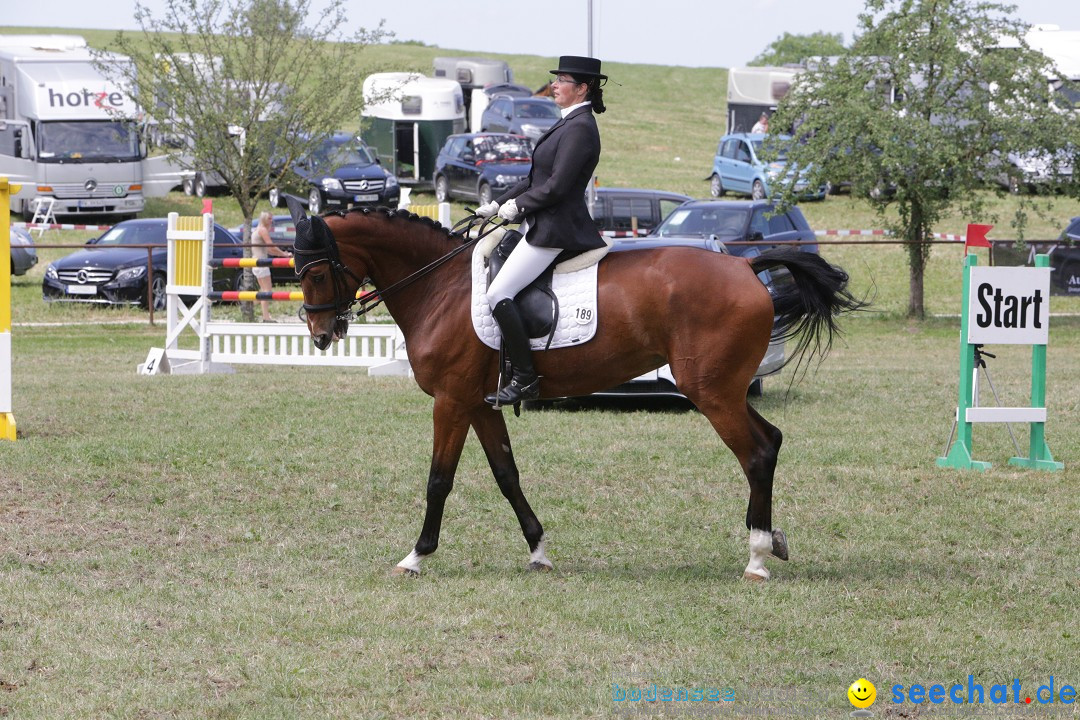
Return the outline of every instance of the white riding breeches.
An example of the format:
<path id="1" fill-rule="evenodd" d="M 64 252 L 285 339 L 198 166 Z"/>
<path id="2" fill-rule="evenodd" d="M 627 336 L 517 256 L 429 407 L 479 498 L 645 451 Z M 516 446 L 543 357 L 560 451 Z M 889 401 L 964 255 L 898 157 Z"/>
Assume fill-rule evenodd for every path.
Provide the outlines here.
<path id="1" fill-rule="evenodd" d="M 539 276 L 554 260 L 562 250 L 561 248 L 534 247 L 523 238 L 513 250 L 496 277 L 489 286 L 486 295 L 489 306 L 493 309 L 500 301 L 513 298 L 523 289 Z"/>

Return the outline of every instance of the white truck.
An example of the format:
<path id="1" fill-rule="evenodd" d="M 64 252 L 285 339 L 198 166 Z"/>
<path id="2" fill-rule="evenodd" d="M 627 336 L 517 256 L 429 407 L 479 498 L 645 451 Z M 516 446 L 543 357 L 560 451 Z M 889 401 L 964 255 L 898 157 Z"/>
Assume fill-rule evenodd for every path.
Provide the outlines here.
<path id="1" fill-rule="evenodd" d="M 130 59 L 117 54 L 93 55 L 82 37 L 70 35 L 0 35 L 0 175 L 22 185 L 22 191 L 11 199 L 12 209 L 30 220 L 36 207 L 33 201 L 51 205 L 52 215 L 85 216 L 117 215 L 131 217 L 144 209 L 144 197 L 164 195 L 180 182 L 179 169 L 166 157 L 148 158 L 139 128 L 140 111 L 124 88 L 103 74 L 96 63 L 130 63 Z"/>

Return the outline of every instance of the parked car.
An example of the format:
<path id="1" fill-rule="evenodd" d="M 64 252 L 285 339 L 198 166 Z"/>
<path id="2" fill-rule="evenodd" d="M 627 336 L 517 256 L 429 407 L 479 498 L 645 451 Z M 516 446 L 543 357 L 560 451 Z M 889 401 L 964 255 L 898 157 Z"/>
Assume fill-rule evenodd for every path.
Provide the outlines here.
<path id="1" fill-rule="evenodd" d="M 167 234 L 167 218 L 123 220 L 99 237 L 87 241 L 87 249 L 76 251 L 49 264 L 44 275 L 42 286 L 44 300 L 126 305 L 138 304 L 147 307 L 148 250 L 134 245 L 152 245 L 152 275 L 149 279 L 155 310 L 164 309 L 166 302 Z M 218 259 L 243 256 L 239 240 L 225 228 L 215 224 L 213 257 Z M 235 290 L 239 274 L 236 269 L 219 268 L 214 271 L 212 285 L 215 290 Z"/>
<path id="2" fill-rule="evenodd" d="M 11 227 L 9 231 L 11 264 L 11 276 L 23 275 L 38 262 L 35 246 L 29 232 L 22 228 Z"/>
<path id="3" fill-rule="evenodd" d="M 498 95 L 506 95 L 514 97 L 532 97 L 534 93 L 532 89 L 522 85 L 514 83 L 496 83 L 482 87 L 483 92 L 489 96 L 494 97 Z"/>
<path id="4" fill-rule="evenodd" d="M 1055 160 L 1053 156 L 1030 152 L 1026 153 L 1007 152 L 1002 159 L 1000 155 L 991 164 L 995 171 L 993 176 L 997 183 L 1014 194 L 1024 192 L 1033 193 L 1043 189 L 1054 189 L 1071 182 L 1073 175 L 1073 168 L 1068 151 L 1062 151 Z"/>
<path id="5" fill-rule="evenodd" d="M 376 156 L 360 138 L 348 133 L 336 133 L 323 141 L 310 156 L 294 164 L 291 170 L 298 180 L 299 187 L 290 188 L 286 182 L 280 187 L 273 187 L 268 194 L 271 207 L 283 207 L 285 194 L 289 189 L 295 190 L 307 203 L 310 213 L 317 214 L 329 209 L 357 206 L 384 206 L 397 208 L 400 198 L 400 187 L 396 177 L 381 166 Z"/>
<path id="6" fill-rule="evenodd" d="M 561 118 L 560 109 L 550 97 L 520 97 L 509 95 L 500 95 L 492 98 L 491 102 L 481 115 L 481 132 L 501 132 L 521 134 L 535 141 Z"/>
<path id="7" fill-rule="evenodd" d="M 1062 233 L 1058 244 L 1050 250 L 1049 255 L 1052 282 L 1064 292 L 1071 295 L 1080 293 L 1080 216 L 1072 218 L 1069 224 Z"/>
<path id="8" fill-rule="evenodd" d="M 696 200 L 678 206 L 648 237 L 625 241 L 625 245 L 630 246 L 636 242 L 677 241 L 697 241 L 702 239 L 717 246 L 724 246 L 731 254 L 741 256 L 752 255 L 782 244 L 798 241 L 801 250 L 818 253 L 817 238 L 800 209 L 795 205 L 782 212 L 776 212 L 775 206 L 768 200 L 729 201 L 711 200 Z"/>
<path id="9" fill-rule="evenodd" d="M 722 136 L 718 145 L 709 179 L 710 183 L 710 192 L 713 197 L 720 197 L 729 192 L 749 195 L 756 200 L 768 198 L 771 194 L 771 184 L 785 179 L 792 171 L 788 169 L 785 145 L 791 141 L 790 136 L 759 133 L 735 133 Z M 809 169 L 804 167 L 794 188 L 802 199 L 823 199 L 830 189 L 826 183 L 812 188 L 807 180 Z M 761 158 L 768 151 L 776 157 L 767 162 Z"/>
<path id="10" fill-rule="evenodd" d="M 590 212 L 597 227 L 605 237 L 635 237 L 635 226 L 637 236 L 648 235 L 672 210 L 693 198 L 678 193 L 648 189 L 602 187 L 595 189 L 595 195 L 590 207 Z"/>
<path id="11" fill-rule="evenodd" d="M 449 136 L 436 159 L 433 181 L 435 195 L 438 202 L 444 202 L 453 197 L 475 200 L 480 204 L 485 204 L 527 176 L 531 169 L 532 141 L 521 135 L 501 133 L 474 133 Z"/>
<path id="12" fill-rule="evenodd" d="M 272 217 L 271 240 L 283 250 L 291 253 L 296 231 L 294 222 L 290 215 L 276 215 Z M 276 284 L 283 283 L 294 283 L 298 281 L 293 267 L 271 267 L 271 280 Z M 236 237 L 241 244 L 243 243 L 243 225 L 229 228 L 230 233 Z M 252 219 L 252 234 L 258 224 L 258 217 Z"/>

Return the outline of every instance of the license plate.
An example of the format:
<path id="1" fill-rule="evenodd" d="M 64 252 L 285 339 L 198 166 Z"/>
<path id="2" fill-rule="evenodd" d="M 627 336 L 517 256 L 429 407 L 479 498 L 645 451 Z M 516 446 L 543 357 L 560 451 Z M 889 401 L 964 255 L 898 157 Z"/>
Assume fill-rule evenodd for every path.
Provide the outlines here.
<path id="1" fill-rule="evenodd" d="M 373 202 L 378 200 L 378 194 L 364 194 L 360 195 L 354 195 L 354 202 Z"/>
<path id="2" fill-rule="evenodd" d="M 68 294 L 79 295 L 97 295 L 97 287 L 92 285 L 68 285 L 67 290 Z"/>

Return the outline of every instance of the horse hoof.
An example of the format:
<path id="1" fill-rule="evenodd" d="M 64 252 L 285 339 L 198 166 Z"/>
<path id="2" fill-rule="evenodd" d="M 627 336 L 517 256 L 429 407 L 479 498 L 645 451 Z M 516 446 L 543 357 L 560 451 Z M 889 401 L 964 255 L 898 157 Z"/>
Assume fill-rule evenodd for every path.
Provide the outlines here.
<path id="1" fill-rule="evenodd" d="M 789 548 L 785 533 L 781 529 L 777 528 L 772 531 L 772 548 L 771 555 L 782 561 L 787 561 L 789 558 Z"/>
<path id="2" fill-rule="evenodd" d="M 748 571 L 744 571 L 744 580 L 754 583 L 763 583 L 767 581 L 769 577 L 756 574 Z"/>
<path id="3" fill-rule="evenodd" d="M 400 566 L 395 566 L 392 571 L 392 575 L 395 576 L 414 578 L 419 577 L 419 573 L 418 571 Z"/>
<path id="4" fill-rule="evenodd" d="M 552 565 L 540 562 L 531 562 L 528 566 L 528 570 L 532 572 L 549 572 L 553 569 Z"/>

